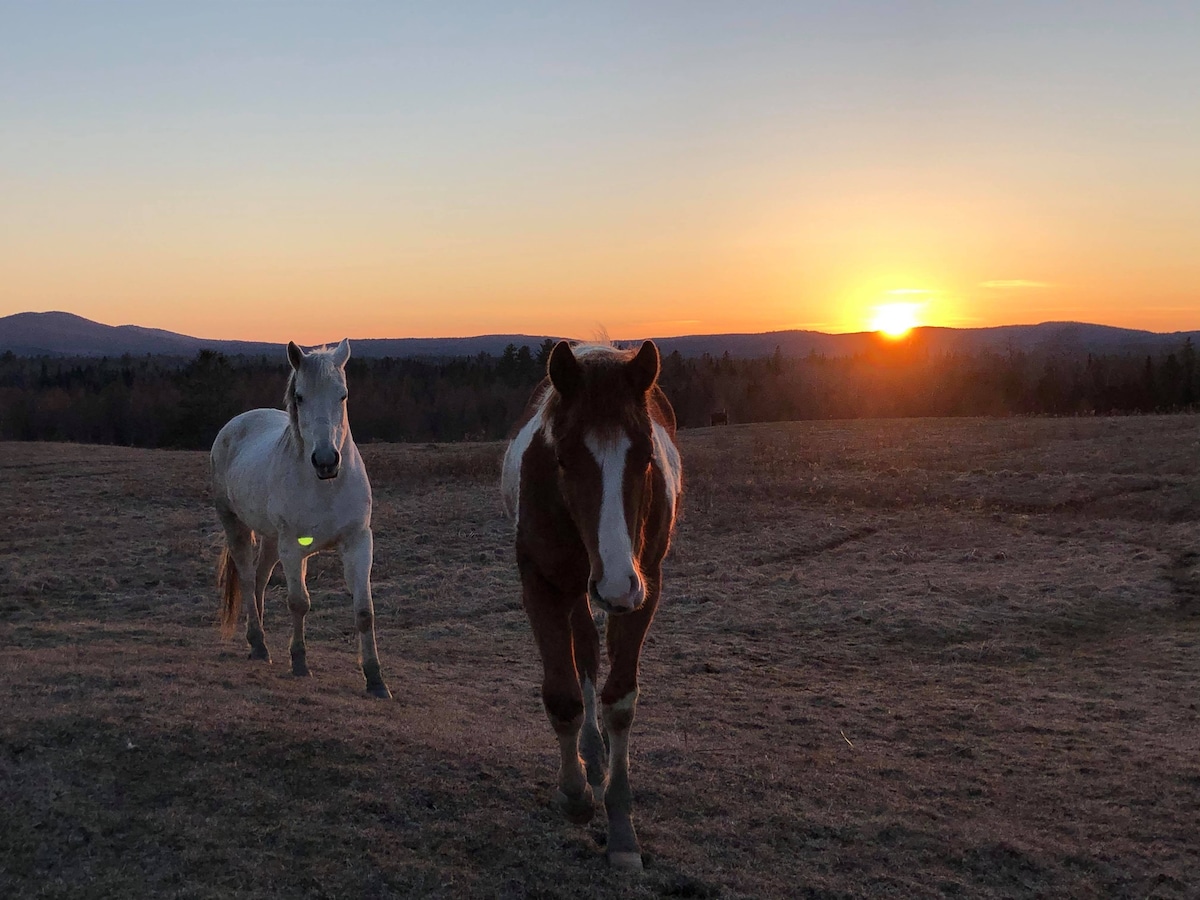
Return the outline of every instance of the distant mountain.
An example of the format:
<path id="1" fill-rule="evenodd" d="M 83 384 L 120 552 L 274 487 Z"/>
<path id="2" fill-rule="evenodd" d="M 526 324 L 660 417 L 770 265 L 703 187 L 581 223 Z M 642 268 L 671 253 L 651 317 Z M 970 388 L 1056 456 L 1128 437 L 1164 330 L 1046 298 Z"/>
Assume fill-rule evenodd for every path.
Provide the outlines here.
<path id="1" fill-rule="evenodd" d="M 204 348 L 231 355 L 278 355 L 283 353 L 283 344 L 206 339 L 132 325 L 109 326 L 66 312 L 26 312 L 0 318 L 0 352 L 10 351 L 22 356 L 78 356 L 163 355 L 192 356 Z M 440 357 L 473 356 L 482 352 L 499 355 L 509 343 L 534 346 L 547 338 L 522 335 L 488 335 L 479 337 L 455 338 L 351 339 L 354 355 L 366 357 Z M 342 336 L 331 336 L 331 340 L 340 340 Z"/>
<path id="2" fill-rule="evenodd" d="M 961 329 L 927 326 L 914 329 L 903 341 L 906 345 L 937 354 L 952 352 L 974 353 L 979 351 L 1069 353 L 1155 352 L 1178 347 L 1189 337 L 1200 346 L 1200 331 L 1161 333 L 1071 322 L 1048 322 L 1035 325 L 1019 325 L 972 329 Z M 727 352 L 734 358 L 764 357 L 773 353 L 777 346 L 784 356 L 795 357 L 814 353 L 831 357 L 856 355 L 871 352 L 887 340 L 872 332 L 837 334 L 794 330 L 754 334 L 702 335 L 656 339 L 664 354 L 677 350 L 684 356 L 719 355 Z"/>
<path id="3" fill-rule="evenodd" d="M 66 312 L 27 312 L 0 318 L 0 352 L 10 351 L 21 356 L 82 356 L 159 355 L 192 356 L 204 348 L 232 355 L 280 355 L 281 345 L 272 343 L 212 340 L 131 325 L 108 326 Z M 1019 325 L 972 329 L 918 327 L 904 341 L 911 347 L 932 353 L 994 351 L 1069 353 L 1156 352 L 1179 347 L 1188 336 L 1200 346 L 1200 331 L 1161 333 L 1071 322 L 1049 322 L 1036 325 Z M 783 355 L 791 357 L 815 354 L 833 357 L 866 354 L 879 346 L 882 339 L 875 333 L 829 334 L 813 331 L 793 330 L 752 334 L 698 335 L 655 339 L 664 355 L 676 351 L 686 357 L 729 354 L 737 359 L 770 356 L 777 347 Z M 351 339 L 356 357 L 415 357 L 438 358 L 472 356 L 482 353 L 499 355 L 508 344 L 536 348 L 547 336 L 510 334 L 455 338 Z"/>
<path id="4" fill-rule="evenodd" d="M 193 355 L 203 348 L 210 348 L 233 354 L 253 354 L 279 350 L 275 345 L 232 341 L 210 341 L 162 330 L 130 325 L 118 326 L 104 325 L 73 314 L 62 312 L 26 312 L 0 318 L 0 352 L 8 351 L 25 356 L 51 355 L 56 356 L 119 356 L 127 353 L 133 355 Z"/>

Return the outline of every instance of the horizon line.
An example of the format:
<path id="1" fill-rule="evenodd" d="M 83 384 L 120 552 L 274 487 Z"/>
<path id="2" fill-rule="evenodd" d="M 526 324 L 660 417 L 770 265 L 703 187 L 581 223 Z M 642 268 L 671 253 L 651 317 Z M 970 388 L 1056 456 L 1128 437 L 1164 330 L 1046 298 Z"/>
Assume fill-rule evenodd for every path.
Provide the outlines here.
<path id="1" fill-rule="evenodd" d="M 1079 325 L 1162 336 L 1198 333 L 1200 328 L 1161 331 L 1077 320 L 1050 319 L 1037 322 L 1018 322 L 984 326 L 955 326 L 928 324 L 914 326 L 909 332 L 932 330 L 955 331 L 986 331 L 1004 328 L 1027 328 L 1051 325 Z M 201 336 L 176 331 L 158 326 L 129 323 L 114 325 L 65 310 L 25 310 L 0 317 L 0 322 L 19 316 L 65 315 L 108 328 L 132 328 L 160 332 L 197 341 L 275 345 L 286 345 L 289 340 L 271 340 Z M 840 331 L 824 331 L 812 328 L 793 327 L 769 329 L 762 331 L 720 331 L 646 335 L 608 338 L 614 342 L 629 342 L 648 339 L 665 340 L 711 337 L 752 337 L 776 334 L 799 333 L 841 336 L 874 335 L 881 332 L 870 330 Z M 342 336 L 354 342 L 379 341 L 437 341 L 474 340 L 497 337 L 520 337 L 587 342 L 588 338 L 514 331 L 499 331 L 460 335 L 365 337 Z M 324 341 L 303 346 L 320 346 Z"/>

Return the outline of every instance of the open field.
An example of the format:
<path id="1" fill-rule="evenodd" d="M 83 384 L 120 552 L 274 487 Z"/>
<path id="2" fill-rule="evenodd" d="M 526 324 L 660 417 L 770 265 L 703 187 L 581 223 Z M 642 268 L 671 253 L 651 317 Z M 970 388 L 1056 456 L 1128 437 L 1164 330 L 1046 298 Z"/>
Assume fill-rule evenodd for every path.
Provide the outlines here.
<path id="1" fill-rule="evenodd" d="M 267 634 L 275 665 L 251 664 L 243 641 L 219 639 L 213 573 L 219 528 L 208 503 L 206 454 L 47 444 L 0 444 L 0 507 L 7 530 L 0 570 L 0 897 L 769 897 L 1198 897 L 1200 878 L 1200 417 L 1111 419 L 907 420 L 732 427 L 682 433 L 687 508 L 665 574 L 665 599 L 643 657 L 642 695 L 632 741 L 633 783 L 647 872 L 633 877 L 606 868 L 601 820 L 580 829 L 549 808 L 558 753 L 538 700 L 540 669 L 520 604 L 510 533 L 498 499 L 500 444 L 364 447 L 376 495 L 374 585 L 381 658 L 394 702 L 363 696 L 350 605 L 335 556 L 314 559 L 308 657 L 315 678 L 293 680 L 286 664 L 287 617 L 280 586 L 268 599 Z"/>

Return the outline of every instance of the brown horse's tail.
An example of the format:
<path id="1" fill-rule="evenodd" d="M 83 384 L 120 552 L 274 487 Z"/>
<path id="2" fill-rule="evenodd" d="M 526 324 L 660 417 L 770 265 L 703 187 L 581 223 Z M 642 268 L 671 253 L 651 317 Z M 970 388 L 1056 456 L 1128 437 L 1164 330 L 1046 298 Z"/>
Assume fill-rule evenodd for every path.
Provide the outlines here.
<path id="1" fill-rule="evenodd" d="M 221 594 L 220 614 L 222 635 L 227 638 L 234 634 L 241 614 L 242 594 L 238 572 L 227 545 L 222 547 L 218 564 L 217 581 Z"/>

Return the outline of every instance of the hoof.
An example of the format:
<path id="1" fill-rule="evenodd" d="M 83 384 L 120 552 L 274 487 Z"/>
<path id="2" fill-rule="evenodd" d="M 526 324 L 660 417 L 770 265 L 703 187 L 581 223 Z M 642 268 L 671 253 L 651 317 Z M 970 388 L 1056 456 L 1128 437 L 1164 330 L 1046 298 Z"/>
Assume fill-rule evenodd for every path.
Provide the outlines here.
<path id="1" fill-rule="evenodd" d="M 591 821 L 595 812 L 595 806 L 592 792 L 589 787 L 581 796 L 573 798 L 564 793 L 561 789 L 556 792 L 554 800 L 556 806 L 570 823 L 578 825 L 584 825 Z"/>
<path id="2" fill-rule="evenodd" d="M 293 647 L 290 652 L 292 675 L 296 677 L 310 677 L 310 672 L 307 665 L 305 647 Z"/>
<path id="3" fill-rule="evenodd" d="M 607 853 L 608 862 L 612 867 L 623 871 L 632 872 L 643 872 L 643 862 L 640 852 L 632 851 L 620 851 Z"/>
<path id="4" fill-rule="evenodd" d="M 367 684 L 366 691 L 370 696 L 382 699 L 392 699 L 392 695 L 387 687 L 382 681 L 376 684 Z"/>
<path id="5" fill-rule="evenodd" d="M 269 652 L 264 643 L 256 645 L 252 645 L 249 655 L 249 659 L 254 660 L 261 660 L 269 663 L 271 660 Z"/>

